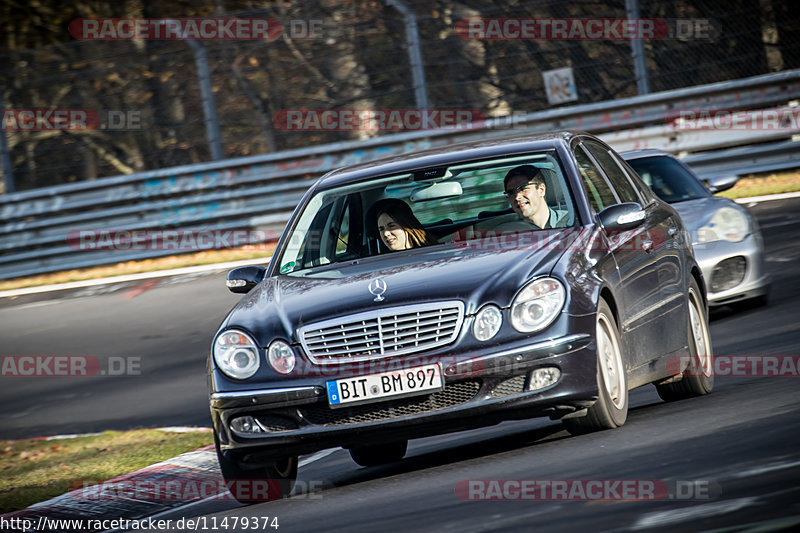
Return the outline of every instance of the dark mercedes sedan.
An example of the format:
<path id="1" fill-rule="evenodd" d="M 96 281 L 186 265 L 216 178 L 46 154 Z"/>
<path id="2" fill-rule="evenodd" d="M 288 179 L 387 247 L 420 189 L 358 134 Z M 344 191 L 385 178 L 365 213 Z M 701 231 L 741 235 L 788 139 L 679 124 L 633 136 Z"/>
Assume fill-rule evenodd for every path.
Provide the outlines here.
<path id="1" fill-rule="evenodd" d="M 713 388 L 704 280 L 678 212 L 655 195 L 614 151 L 595 137 L 576 131 L 473 142 L 394 157 L 330 172 L 312 186 L 294 212 L 267 267 L 241 267 L 228 273 L 228 288 L 246 295 L 219 327 L 209 359 L 210 406 L 221 471 L 228 481 L 270 480 L 269 500 L 291 490 L 297 474 L 298 455 L 333 447 L 346 447 L 357 464 L 368 466 L 403 459 L 409 439 L 491 425 L 506 420 L 545 416 L 561 420 L 572 433 L 619 427 L 626 422 L 629 390 L 652 382 L 665 401 L 706 394 Z M 236 496 L 243 501 L 265 499 L 246 492 Z"/>

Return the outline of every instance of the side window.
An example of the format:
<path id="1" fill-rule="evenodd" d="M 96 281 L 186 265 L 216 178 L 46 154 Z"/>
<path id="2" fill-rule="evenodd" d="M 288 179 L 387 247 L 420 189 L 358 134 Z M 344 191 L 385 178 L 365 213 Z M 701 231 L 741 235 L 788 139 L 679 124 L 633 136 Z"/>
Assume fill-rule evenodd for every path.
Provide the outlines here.
<path id="1" fill-rule="evenodd" d="M 322 207 L 315 216 L 299 252 L 304 268 L 332 263 L 338 261 L 359 257 L 363 246 L 362 238 L 363 234 L 360 222 L 361 214 L 361 203 L 358 193 L 344 197 L 340 197 Z"/>
<path id="2" fill-rule="evenodd" d="M 308 229 L 303 236 L 303 242 L 299 250 L 300 262 L 303 268 L 308 268 L 329 263 L 324 245 L 330 240 L 326 238 L 326 233 L 325 228 L 330 226 L 331 215 L 334 210 L 334 203 L 331 202 L 326 205 L 322 206 L 316 214 Z"/>
<path id="3" fill-rule="evenodd" d="M 585 146 L 598 162 L 605 171 L 606 175 L 618 194 L 622 202 L 639 202 L 641 201 L 634 188 L 631 184 L 626 174 L 615 159 L 607 149 L 598 143 L 588 140 L 583 142 Z"/>
<path id="4" fill-rule="evenodd" d="M 582 182 L 590 203 L 596 212 L 600 212 L 605 208 L 619 202 L 611 188 L 593 162 L 580 146 L 576 146 L 574 150 L 575 158 L 582 178 Z"/>
<path id="5" fill-rule="evenodd" d="M 334 257 L 336 261 L 340 261 L 358 257 L 361 255 L 363 240 L 362 238 L 363 234 L 361 226 L 361 197 L 357 194 L 353 194 L 346 197 L 342 202 L 340 214 L 332 227 L 332 232 L 335 237 L 335 246 Z"/>
<path id="6" fill-rule="evenodd" d="M 335 252 L 337 257 L 347 252 L 349 245 L 349 241 L 350 233 L 349 229 L 350 223 L 350 205 L 348 203 L 342 216 L 341 224 L 339 226 L 336 238 L 336 247 Z"/>

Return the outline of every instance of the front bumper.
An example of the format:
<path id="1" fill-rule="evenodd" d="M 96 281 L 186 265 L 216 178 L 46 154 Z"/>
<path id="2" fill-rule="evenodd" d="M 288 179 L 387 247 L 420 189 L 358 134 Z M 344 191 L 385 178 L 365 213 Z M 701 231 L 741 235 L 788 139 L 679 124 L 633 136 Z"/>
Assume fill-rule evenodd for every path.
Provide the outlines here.
<path id="1" fill-rule="evenodd" d="M 443 369 L 445 389 L 431 394 L 332 409 L 328 405 L 323 381 L 315 385 L 213 393 L 210 402 L 213 424 L 223 453 L 246 453 L 265 460 L 280 456 L 305 454 L 331 447 L 347 447 L 415 438 L 491 425 L 507 420 L 547 416 L 558 418 L 593 404 L 597 398 L 595 339 L 587 334 L 574 334 L 520 348 L 502 350 L 455 362 L 445 361 Z M 561 373 L 560 379 L 549 387 L 534 391 L 527 390 L 530 372 L 541 367 L 557 367 Z M 231 430 L 231 420 L 241 416 L 250 416 L 257 420 L 261 433 L 245 434 Z"/>
<path id="2" fill-rule="evenodd" d="M 750 235 L 740 242 L 718 241 L 694 245 L 694 256 L 703 273 L 707 288 L 709 306 L 719 306 L 765 295 L 770 291 L 771 279 L 765 267 L 763 242 L 759 233 Z M 725 279 L 733 277 L 735 281 L 740 277 L 729 270 L 738 268 L 737 263 L 745 265 L 739 282 L 727 288 L 724 283 Z"/>

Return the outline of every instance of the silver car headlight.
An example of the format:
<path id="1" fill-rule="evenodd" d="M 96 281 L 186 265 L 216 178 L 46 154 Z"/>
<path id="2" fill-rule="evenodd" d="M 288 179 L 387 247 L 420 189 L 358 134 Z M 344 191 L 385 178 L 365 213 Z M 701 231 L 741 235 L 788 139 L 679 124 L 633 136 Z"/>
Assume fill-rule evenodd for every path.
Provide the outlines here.
<path id="1" fill-rule="evenodd" d="M 523 287 L 516 296 L 511 306 L 511 324 L 517 330 L 524 333 L 536 332 L 543 329 L 553 322 L 563 307 L 567 293 L 561 282 L 556 279 L 547 277 L 534 280 Z"/>
<path id="2" fill-rule="evenodd" d="M 749 220 L 743 213 L 736 209 L 729 207 L 722 207 L 712 217 L 709 222 L 697 231 L 697 243 L 702 243 L 723 240 L 734 242 L 740 242 L 751 232 Z"/>
<path id="3" fill-rule="evenodd" d="M 224 332 L 218 336 L 214 343 L 213 350 L 213 356 L 216 366 L 226 375 L 235 379 L 246 379 L 255 374 L 259 367 L 258 349 L 254 341 L 246 333 L 232 329 Z"/>

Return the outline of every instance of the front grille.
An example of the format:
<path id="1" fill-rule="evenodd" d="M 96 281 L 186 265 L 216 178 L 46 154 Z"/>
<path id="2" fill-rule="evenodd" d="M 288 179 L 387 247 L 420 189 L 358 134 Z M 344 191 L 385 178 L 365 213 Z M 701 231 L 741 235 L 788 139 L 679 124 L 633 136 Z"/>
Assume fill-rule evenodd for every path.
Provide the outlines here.
<path id="1" fill-rule="evenodd" d="M 492 398 L 498 398 L 522 393 L 524 390 L 525 376 L 523 375 L 508 379 L 503 381 L 492 389 L 491 394 Z"/>
<path id="2" fill-rule="evenodd" d="M 472 380 L 446 385 L 445 389 L 428 395 L 393 400 L 370 404 L 353 406 L 344 408 L 332 409 L 324 405 L 317 405 L 306 407 L 300 409 L 301 415 L 309 422 L 319 425 L 345 425 L 371 422 L 427 413 L 452 407 L 462 404 L 474 398 L 480 388 L 480 381 Z"/>
<path id="3" fill-rule="evenodd" d="M 744 257 L 738 256 L 723 260 L 716 265 L 712 271 L 710 285 L 711 292 L 720 292 L 734 287 L 740 283 L 744 278 L 746 267 L 746 261 Z"/>
<path id="4" fill-rule="evenodd" d="M 443 302 L 396 307 L 356 314 L 308 325 L 298 330 L 300 342 L 309 358 L 316 364 L 334 364 L 361 361 L 419 352 L 451 343 L 458 335 L 464 315 L 463 303 L 456 301 Z"/>

